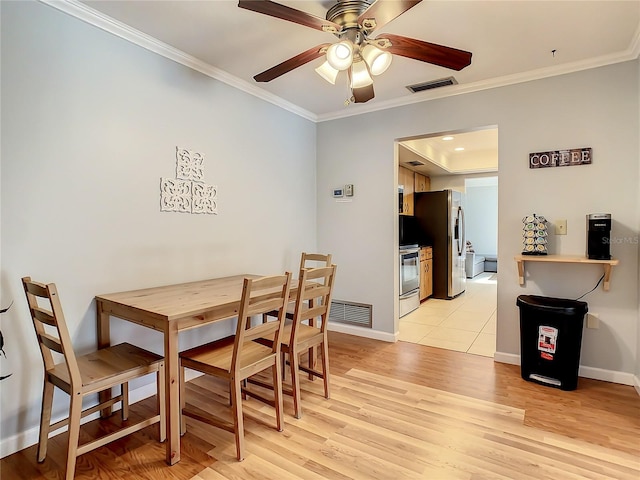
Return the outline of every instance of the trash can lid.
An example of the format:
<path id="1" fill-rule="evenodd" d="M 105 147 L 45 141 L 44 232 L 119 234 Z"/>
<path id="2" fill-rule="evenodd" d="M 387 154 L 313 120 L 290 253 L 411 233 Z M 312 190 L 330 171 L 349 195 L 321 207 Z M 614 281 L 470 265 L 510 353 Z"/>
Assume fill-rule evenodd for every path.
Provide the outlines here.
<path id="1" fill-rule="evenodd" d="M 557 314 L 576 315 L 585 315 L 588 311 L 588 304 L 585 302 L 575 300 L 549 297 L 533 295 L 519 295 L 516 303 L 518 307 L 527 307 L 543 311 L 552 312 Z"/>

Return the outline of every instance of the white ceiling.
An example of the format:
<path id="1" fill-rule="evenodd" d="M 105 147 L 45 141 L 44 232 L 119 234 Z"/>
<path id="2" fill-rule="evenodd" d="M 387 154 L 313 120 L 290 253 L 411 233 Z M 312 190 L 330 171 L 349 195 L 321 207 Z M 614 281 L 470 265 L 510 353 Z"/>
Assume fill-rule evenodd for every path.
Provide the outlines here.
<path id="1" fill-rule="evenodd" d="M 364 104 L 343 105 L 350 94 L 344 72 L 332 86 L 313 71 L 323 60 L 317 59 L 267 83 L 254 83 L 253 76 L 316 45 L 337 40 L 330 34 L 240 8 L 235 0 L 195 1 L 69 1 L 63 2 L 43 1 L 191 66 L 315 121 L 341 117 L 418 101 L 564 73 L 637 58 L 640 48 L 640 0 L 614 1 L 482 1 L 423 1 L 377 31 L 374 36 L 387 32 L 469 51 L 473 54 L 471 65 L 458 72 L 395 55 L 390 69 L 375 79 L 375 98 Z M 315 0 L 299 1 L 281 0 L 280 3 L 324 18 L 327 9 L 334 4 L 333 0 Z M 410 93 L 404 86 L 452 76 L 458 81 L 457 85 L 415 94 Z"/>
<path id="2" fill-rule="evenodd" d="M 399 142 L 398 160 L 400 165 L 431 177 L 451 175 L 463 175 L 494 172 L 498 172 L 498 128 L 492 127 L 463 132 L 445 132 L 438 134 L 405 139 Z M 423 165 L 415 165 L 415 161 L 423 163 Z"/>
<path id="3" fill-rule="evenodd" d="M 323 60 L 314 60 L 267 83 L 255 83 L 253 76 L 316 45 L 338 40 L 334 35 L 240 8 L 235 0 L 138 0 L 116 1 L 41 0 L 51 5 L 147 48 L 314 121 L 322 121 L 452 95 L 541 78 L 634 59 L 640 54 L 640 0 L 568 1 L 513 0 L 501 1 L 424 0 L 374 33 L 374 38 L 391 33 L 472 52 L 472 64 L 458 72 L 396 55 L 388 71 L 374 79 L 375 98 L 366 103 L 344 105 L 350 95 L 345 72 L 340 73 L 335 86 L 328 83 L 313 71 Z M 440 135 L 419 139 L 408 139 L 400 145 L 400 164 L 416 156 L 426 159 L 424 166 L 410 168 L 431 176 L 497 171 L 498 151 L 496 128 L 469 132 L 455 132 L 455 141 L 443 143 Z M 335 0 L 279 0 L 283 4 L 323 18 Z M 453 76 L 459 84 L 414 94 L 404 87 L 445 77 Z M 463 152 L 452 151 L 458 145 L 466 147 Z"/>

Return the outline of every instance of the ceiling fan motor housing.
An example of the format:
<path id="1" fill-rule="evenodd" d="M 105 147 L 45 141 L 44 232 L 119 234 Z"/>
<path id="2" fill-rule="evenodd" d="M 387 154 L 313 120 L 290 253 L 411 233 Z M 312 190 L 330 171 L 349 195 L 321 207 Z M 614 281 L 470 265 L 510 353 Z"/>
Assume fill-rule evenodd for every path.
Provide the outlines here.
<path id="1" fill-rule="evenodd" d="M 341 0 L 327 11 L 326 18 L 328 20 L 342 26 L 345 29 L 359 29 L 358 18 L 373 2 L 366 0 Z"/>

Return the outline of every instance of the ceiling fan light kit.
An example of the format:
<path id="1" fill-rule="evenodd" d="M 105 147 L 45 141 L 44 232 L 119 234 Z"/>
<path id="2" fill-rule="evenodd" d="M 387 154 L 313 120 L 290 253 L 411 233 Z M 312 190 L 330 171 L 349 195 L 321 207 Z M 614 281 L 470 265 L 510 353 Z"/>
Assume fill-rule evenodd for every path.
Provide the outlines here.
<path id="1" fill-rule="evenodd" d="M 362 60 L 354 62 L 351 66 L 351 77 L 350 88 L 361 88 L 373 84 L 373 80 L 369 72 L 367 64 Z"/>
<path id="2" fill-rule="evenodd" d="M 318 74 L 328 82 L 335 85 L 336 80 L 339 70 L 332 67 L 328 61 L 326 61 L 315 70 Z"/>
<path id="3" fill-rule="evenodd" d="M 389 67 L 392 61 L 392 55 L 387 51 L 382 50 L 371 44 L 366 44 L 362 50 L 362 56 L 369 67 L 372 75 L 376 76 L 385 72 Z"/>
<path id="4" fill-rule="evenodd" d="M 310 49 L 255 76 L 255 81 L 268 82 L 294 69 L 320 57 L 325 56 L 325 62 L 314 70 L 331 84 L 335 84 L 339 72 L 347 70 L 352 96 L 345 104 L 353 103 L 364 103 L 374 97 L 372 76 L 383 74 L 390 66 L 394 54 L 451 69 L 460 70 L 471 63 L 471 53 L 465 51 L 397 35 L 385 34 L 377 38 L 368 38 L 371 34 L 423 0 L 340 0 L 327 11 L 326 19 L 268 0 L 239 0 L 238 7 L 274 17 L 333 34 L 339 38 L 339 42 L 330 45 L 324 44 Z"/>
<path id="5" fill-rule="evenodd" d="M 335 69 L 339 71 L 345 70 L 351 66 L 353 60 L 354 46 L 348 39 L 340 42 L 333 44 L 327 49 L 326 56 L 327 62 Z"/>

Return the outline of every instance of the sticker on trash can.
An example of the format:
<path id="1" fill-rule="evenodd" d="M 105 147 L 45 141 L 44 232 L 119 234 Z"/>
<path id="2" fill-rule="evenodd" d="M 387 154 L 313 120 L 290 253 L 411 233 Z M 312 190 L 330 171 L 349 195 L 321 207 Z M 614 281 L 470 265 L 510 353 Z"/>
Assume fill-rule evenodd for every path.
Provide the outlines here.
<path id="1" fill-rule="evenodd" d="M 539 331 L 538 350 L 544 353 L 550 354 L 554 354 L 556 350 L 556 344 L 558 332 L 557 328 L 546 326 L 539 326 Z M 551 359 L 554 358 L 550 355 L 545 355 L 541 354 L 543 358 Z"/>

